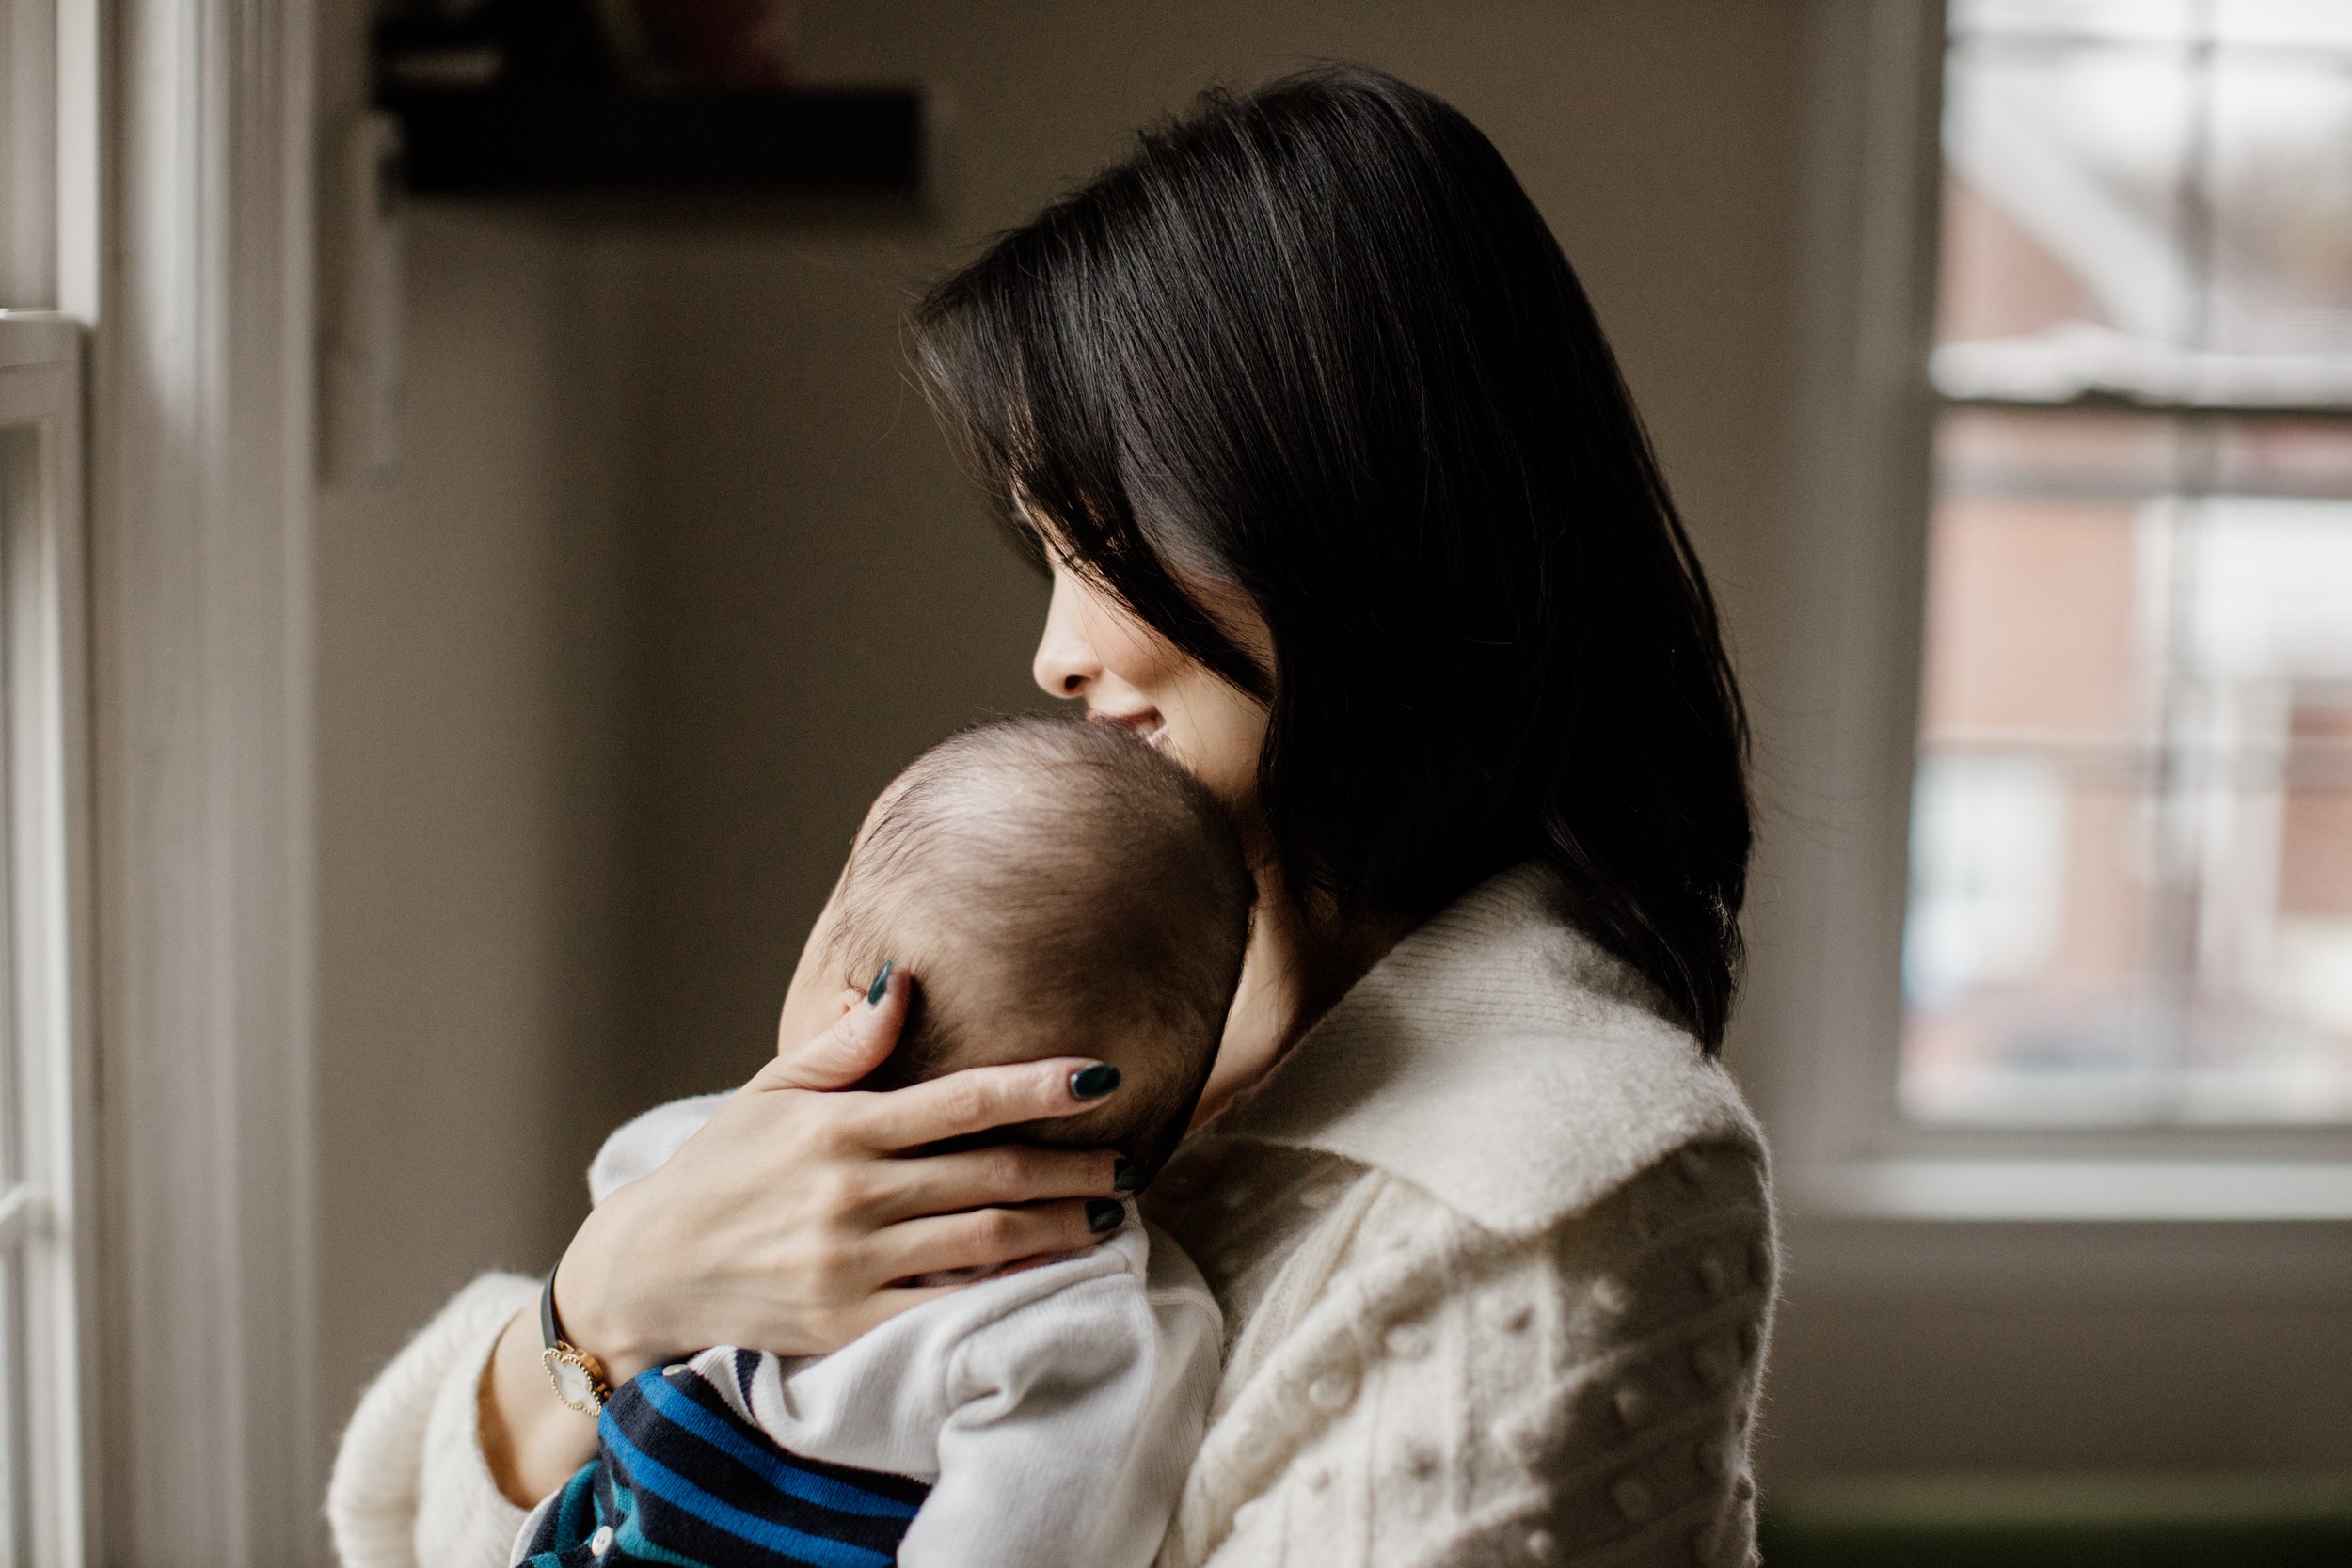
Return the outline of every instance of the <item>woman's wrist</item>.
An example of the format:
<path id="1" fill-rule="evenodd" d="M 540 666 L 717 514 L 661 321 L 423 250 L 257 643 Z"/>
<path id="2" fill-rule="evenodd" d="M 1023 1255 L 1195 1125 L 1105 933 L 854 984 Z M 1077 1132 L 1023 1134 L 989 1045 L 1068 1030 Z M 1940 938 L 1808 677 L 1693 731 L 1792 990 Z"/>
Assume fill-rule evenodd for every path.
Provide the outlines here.
<path id="1" fill-rule="evenodd" d="M 495 1346 L 480 1387 L 479 1437 L 484 1459 L 501 1494 L 517 1506 L 527 1508 L 554 1489 L 596 1453 L 597 1423 L 561 1403 L 550 1389 L 542 1360 L 536 1308 L 527 1308 L 509 1321 Z"/>
<path id="2" fill-rule="evenodd" d="M 608 1289 L 612 1272 L 601 1265 L 598 1245 L 601 1236 L 593 1212 L 557 1264 L 553 1288 L 565 1341 L 596 1358 L 610 1386 L 617 1387 L 665 1358 L 663 1347 L 630 1318 L 626 1293 Z"/>

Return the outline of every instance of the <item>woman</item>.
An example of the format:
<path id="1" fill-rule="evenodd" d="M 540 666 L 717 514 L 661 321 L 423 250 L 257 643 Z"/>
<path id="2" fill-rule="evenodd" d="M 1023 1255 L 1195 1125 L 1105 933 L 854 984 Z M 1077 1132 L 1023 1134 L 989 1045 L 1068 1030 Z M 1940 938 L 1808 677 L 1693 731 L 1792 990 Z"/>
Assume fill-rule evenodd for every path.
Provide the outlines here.
<path id="1" fill-rule="evenodd" d="M 1743 715 L 1707 588 L 1599 328 L 1566 260 L 1491 144 L 1449 105 L 1375 71 L 1327 68 L 1205 103 L 935 289 L 915 313 L 917 356 L 944 420 L 1054 587 L 1034 672 L 1041 687 L 1168 750 L 1219 793 L 1246 832 L 1261 885 L 1261 920 L 1199 1126 L 1146 1205 L 1200 1262 L 1229 1318 L 1225 1379 L 1162 1560 L 1178 1565 L 1745 1561 L 1754 1533 L 1746 1449 L 1772 1308 L 1772 1224 L 1757 1132 L 1715 1056 L 1732 1003 L 1750 832 Z M 1012 1148 L 908 1156 L 959 1133 L 1079 1109 L 1077 1060 L 979 1070 L 886 1095 L 843 1093 L 888 1052 L 906 997 L 899 979 L 818 1037 L 788 1047 L 670 1163 L 596 1209 L 564 1254 L 556 1281 L 568 1336 L 621 1378 L 706 1343 L 823 1353 L 914 1299 L 892 1281 L 1085 1243 L 1087 1201 L 1114 1194 L 1109 1155 Z M 378 1380 L 346 1435 L 330 1510 L 353 1564 L 500 1562 L 525 1506 L 592 1454 L 594 1425 L 548 1396 L 532 1281 L 496 1275 L 464 1291 Z"/>

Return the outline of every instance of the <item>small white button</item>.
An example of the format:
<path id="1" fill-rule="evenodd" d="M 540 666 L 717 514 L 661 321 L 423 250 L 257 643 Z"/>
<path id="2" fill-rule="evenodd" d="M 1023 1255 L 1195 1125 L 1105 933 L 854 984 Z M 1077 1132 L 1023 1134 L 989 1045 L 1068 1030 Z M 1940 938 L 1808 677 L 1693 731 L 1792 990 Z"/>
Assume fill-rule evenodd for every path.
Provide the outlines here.
<path id="1" fill-rule="evenodd" d="M 669 1364 L 663 1368 L 663 1376 L 672 1380 L 688 1375 L 691 1370 L 687 1364 L 681 1363 Z"/>
<path id="2" fill-rule="evenodd" d="M 600 1560 L 609 1553 L 614 1539 L 614 1530 L 609 1525 L 599 1527 L 591 1537 L 588 1546 L 592 1555 Z"/>
<path id="3" fill-rule="evenodd" d="M 1529 1559 L 1538 1563 L 1548 1563 L 1553 1560 L 1556 1551 L 1556 1541 L 1549 1531 L 1538 1528 L 1530 1532 L 1525 1541 L 1525 1550 Z"/>
<path id="4" fill-rule="evenodd" d="M 1620 1513 L 1630 1521 L 1638 1523 L 1649 1518 L 1656 1508 L 1656 1498 L 1649 1485 L 1640 1478 L 1629 1476 L 1616 1482 L 1610 1494 Z"/>
<path id="5" fill-rule="evenodd" d="M 1532 1466 L 1547 1462 L 1554 1442 L 1554 1435 L 1545 1423 L 1530 1422 L 1513 1427 L 1502 1433 L 1502 1441 L 1521 1461 Z"/>
<path id="6" fill-rule="evenodd" d="M 1319 1408 L 1328 1412 L 1338 1412 L 1348 1403 L 1355 1390 L 1355 1379 L 1343 1370 L 1335 1370 L 1319 1375 L 1309 1386 L 1307 1391 L 1310 1401 Z"/>
<path id="7" fill-rule="evenodd" d="M 1628 1381 L 1616 1388 L 1613 1397 L 1613 1405 L 1625 1425 L 1629 1428 L 1638 1428 L 1645 1424 L 1653 1413 L 1653 1402 L 1646 1390 L 1638 1384 Z"/>
<path id="8" fill-rule="evenodd" d="M 1425 1329 L 1416 1324 L 1399 1324 L 1391 1328 L 1385 1336 L 1385 1345 L 1391 1354 L 1401 1359 L 1418 1358 L 1427 1353 L 1430 1344 L 1429 1336 Z"/>
<path id="9" fill-rule="evenodd" d="M 1604 1275 L 1596 1281 L 1590 1296 L 1596 1307 L 1612 1317 L 1621 1315 L 1630 1307 L 1630 1292 L 1623 1280 L 1613 1275 Z"/>

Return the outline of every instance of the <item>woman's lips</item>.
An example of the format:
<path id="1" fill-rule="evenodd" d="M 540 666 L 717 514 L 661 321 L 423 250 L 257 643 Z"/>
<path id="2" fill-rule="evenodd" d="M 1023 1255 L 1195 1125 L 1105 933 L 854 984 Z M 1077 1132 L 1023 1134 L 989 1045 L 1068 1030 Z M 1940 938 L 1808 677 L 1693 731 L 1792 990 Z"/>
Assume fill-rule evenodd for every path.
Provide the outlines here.
<path id="1" fill-rule="evenodd" d="M 1141 712 L 1122 715 L 1098 714 L 1093 716 L 1095 721 L 1126 728 L 1148 745 L 1156 750 L 1164 744 L 1168 734 L 1167 727 L 1156 710 L 1145 710 Z"/>

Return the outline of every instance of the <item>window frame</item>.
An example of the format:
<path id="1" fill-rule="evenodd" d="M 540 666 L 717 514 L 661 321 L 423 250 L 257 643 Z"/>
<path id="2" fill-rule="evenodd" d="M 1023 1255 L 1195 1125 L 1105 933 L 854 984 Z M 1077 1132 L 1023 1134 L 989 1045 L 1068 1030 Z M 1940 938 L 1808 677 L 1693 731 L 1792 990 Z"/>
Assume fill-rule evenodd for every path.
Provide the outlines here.
<path id="1" fill-rule="evenodd" d="M 24 1312 L 23 1481 L 27 1489 L 18 1542 L 29 1562 L 73 1568 L 94 1558 L 98 1376 L 94 1149 L 96 1098 L 89 836 L 90 816 L 87 636 L 83 333 L 76 324 L 48 313 L 0 311 L 0 432 L 30 431 L 37 474 L 0 477 L 21 487 L 0 505 L 0 690 L 5 690 L 6 931 L 11 1171 L 0 1172 L 0 1186 L 18 1198 L 1 1241 L 22 1262 L 18 1301 Z"/>
<path id="2" fill-rule="evenodd" d="M 2012 1259 L 2052 1260 L 2106 1227 L 2105 1245 L 2179 1276 L 2195 1263 L 2162 1264 L 2169 1243 L 2150 1229 L 2264 1220 L 2296 1280 L 2352 1292 L 2352 1270 L 2311 1243 L 2314 1226 L 2352 1258 L 2352 1127 L 2014 1128 L 1930 1125 L 1904 1119 L 1896 1098 L 1904 1007 L 1900 974 L 1913 783 L 1917 749 L 1935 415 L 1945 404 L 1929 379 L 1939 255 L 1945 11 L 1941 0 L 1817 0 L 1812 10 L 1795 494 L 1789 542 L 1793 599 L 1775 666 L 1794 698 L 1768 723 L 1760 749 L 1767 836 L 1759 875 L 1744 1072 L 1775 1138 L 1779 1187 L 1790 1215 L 1820 1231 L 1815 1251 L 1832 1272 L 1915 1281 L 1978 1267 L 1983 1247 L 1890 1247 L 1886 1229 L 1929 1225 L 1949 1241 L 2000 1231 L 2050 1225 L 2071 1239 Z"/>

